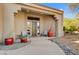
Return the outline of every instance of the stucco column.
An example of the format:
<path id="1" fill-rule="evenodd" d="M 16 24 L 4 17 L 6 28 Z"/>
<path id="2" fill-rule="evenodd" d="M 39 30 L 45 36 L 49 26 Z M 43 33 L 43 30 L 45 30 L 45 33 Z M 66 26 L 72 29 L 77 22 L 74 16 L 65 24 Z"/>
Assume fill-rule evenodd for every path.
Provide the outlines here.
<path id="1" fill-rule="evenodd" d="M 52 15 L 52 17 L 55 23 L 54 26 L 55 24 L 55 37 L 58 37 L 58 20 L 56 16 L 54 15 Z"/>
<path id="2" fill-rule="evenodd" d="M 4 31 L 3 36 L 3 41 L 4 43 L 4 39 L 8 37 L 13 37 L 15 40 L 15 24 L 14 13 L 17 13 L 18 10 L 21 10 L 21 7 L 16 4 L 9 4 L 5 3 L 4 6 L 4 13 L 3 11 L 4 15 L 3 22 L 4 22 L 3 29 L 3 33 Z"/>
<path id="3" fill-rule="evenodd" d="M 4 7 L 4 29 L 3 27 L 4 31 L 3 29 L 4 34 L 3 32 L 4 36 L 3 34 L 3 40 L 6 38 L 11 37 L 15 38 L 15 37 L 14 33 L 15 35 L 14 27 L 14 11 L 13 11 L 11 6 L 9 4 L 5 4 Z"/>
<path id="4" fill-rule="evenodd" d="M 57 38 L 58 36 L 58 20 L 55 20 L 55 34 Z"/>
<path id="5" fill-rule="evenodd" d="M 57 20 L 56 25 L 57 31 L 56 29 L 58 37 L 62 37 L 63 35 L 63 15 L 56 15 L 56 20 Z"/>

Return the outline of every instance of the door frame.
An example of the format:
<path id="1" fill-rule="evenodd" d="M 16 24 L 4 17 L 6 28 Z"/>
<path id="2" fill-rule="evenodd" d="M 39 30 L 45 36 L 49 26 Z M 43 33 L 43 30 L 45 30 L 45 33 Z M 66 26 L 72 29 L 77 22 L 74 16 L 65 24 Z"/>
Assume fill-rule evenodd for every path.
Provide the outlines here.
<path id="1" fill-rule="evenodd" d="M 36 30 L 36 34 L 34 35 L 36 36 L 40 35 L 40 18 L 36 17 L 34 17 L 28 16 L 27 19 L 28 19 L 27 22 L 30 22 L 32 26 L 34 25 L 32 25 L 35 20 L 36 23 L 39 22 L 39 27 L 36 26 L 36 29 L 37 31 L 39 28 L 39 32 L 38 34 Z M 32 30 L 30 32 L 31 34 L 29 35 L 33 36 L 33 31 L 33 27 L 31 28 Z"/>

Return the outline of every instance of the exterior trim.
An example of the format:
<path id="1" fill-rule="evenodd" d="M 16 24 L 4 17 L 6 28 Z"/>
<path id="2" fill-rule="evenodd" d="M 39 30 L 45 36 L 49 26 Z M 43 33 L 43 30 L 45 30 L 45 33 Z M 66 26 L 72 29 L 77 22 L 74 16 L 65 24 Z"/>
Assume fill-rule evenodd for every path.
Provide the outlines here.
<path id="1" fill-rule="evenodd" d="M 30 5 L 27 5 L 22 3 L 15 3 L 20 5 L 29 6 L 29 7 L 35 8 L 40 10 L 49 11 L 49 12 L 53 12 L 58 14 L 63 14 L 64 11 L 62 11 L 57 9 L 54 9 L 54 8 L 50 8 L 46 6 L 45 6 L 38 4 L 35 3 L 36 5 L 42 6 L 42 7 L 48 8 L 48 9 L 52 9 L 52 10 L 47 10 L 43 8 L 35 7 L 35 6 L 30 6 Z M 56 10 L 56 11 L 53 11 L 53 10 Z M 33 3 L 34 4 L 34 3 Z M 56 12 L 57 11 L 57 12 Z"/>

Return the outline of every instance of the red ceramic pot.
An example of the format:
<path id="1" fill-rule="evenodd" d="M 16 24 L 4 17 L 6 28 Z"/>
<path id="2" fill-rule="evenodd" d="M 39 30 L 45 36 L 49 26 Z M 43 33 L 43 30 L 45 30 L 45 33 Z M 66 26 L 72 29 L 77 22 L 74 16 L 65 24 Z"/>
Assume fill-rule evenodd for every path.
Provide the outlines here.
<path id="1" fill-rule="evenodd" d="M 6 38 L 5 41 L 5 45 L 12 45 L 13 43 L 13 38 Z"/>
<path id="2" fill-rule="evenodd" d="M 48 37 L 52 37 L 53 36 L 53 32 L 52 31 L 48 31 Z"/>
<path id="3" fill-rule="evenodd" d="M 27 39 L 28 38 L 22 38 L 20 39 L 21 43 L 25 43 L 28 42 Z"/>

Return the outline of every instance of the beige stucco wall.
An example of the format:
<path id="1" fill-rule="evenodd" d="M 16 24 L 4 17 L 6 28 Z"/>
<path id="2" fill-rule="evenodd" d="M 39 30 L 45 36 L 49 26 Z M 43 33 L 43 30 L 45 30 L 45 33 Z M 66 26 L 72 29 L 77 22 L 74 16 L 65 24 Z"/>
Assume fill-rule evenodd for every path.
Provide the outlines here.
<path id="1" fill-rule="evenodd" d="M 25 30 L 25 25 L 24 27 L 25 23 L 25 17 L 24 13 L 20 12 L 17 14 L 16 14 L 14 18 L 15 25 L 14 29 L 15 27 L 15 34 L 17 35 L 21 34 L 21 31 Z"/>
<path id="2" fill-rule="evenodd" d="M 40 28 L 43 28 L 43 31 L 48 31 L 51 26 L 51 28 L 55 37 L 55 23 L 54 19 L 50 16 L 44 15 L 42 20 L 40 21 L 44 23 L 42 23 L 43 25 L 44 26 Z"/>

